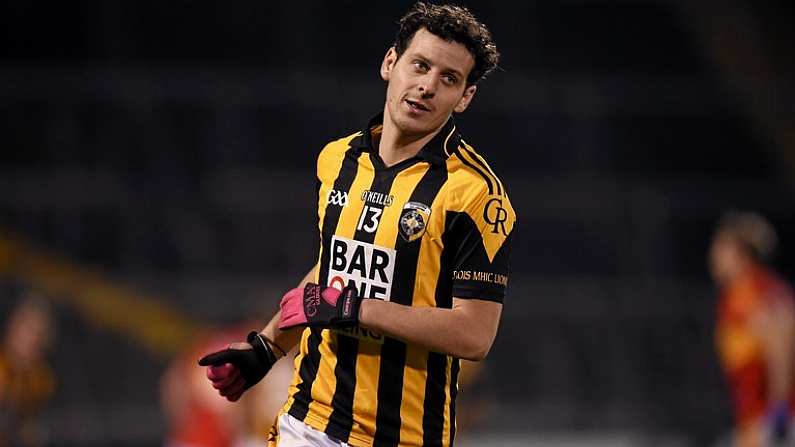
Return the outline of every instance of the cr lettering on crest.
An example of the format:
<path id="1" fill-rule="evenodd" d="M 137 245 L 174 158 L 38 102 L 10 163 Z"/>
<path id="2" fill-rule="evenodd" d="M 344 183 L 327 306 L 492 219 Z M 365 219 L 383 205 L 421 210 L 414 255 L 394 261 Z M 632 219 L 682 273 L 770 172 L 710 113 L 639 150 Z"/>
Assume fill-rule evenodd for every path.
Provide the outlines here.
<path id="1" fill-rule="evenodd" d="M 505 224 L 508 218 L 508 213 L 502 206 L 502 200 L 499 198 L 491 198 L 486 204 L 484 208 L 483 215 L 484 220 L 492 227 L 491 232 L 495 234 L 501 233 L 502 235 L 507 236 Z"/>

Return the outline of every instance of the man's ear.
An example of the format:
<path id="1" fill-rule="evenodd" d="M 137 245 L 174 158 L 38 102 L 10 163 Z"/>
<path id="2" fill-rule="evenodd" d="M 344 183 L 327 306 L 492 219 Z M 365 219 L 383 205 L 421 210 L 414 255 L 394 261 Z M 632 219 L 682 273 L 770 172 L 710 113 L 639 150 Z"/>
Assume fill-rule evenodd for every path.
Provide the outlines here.
<path id="1" fill-rule="evenodd" d="M 381 66 L 380 73 L 383 80 L 388 82 L 390 77 L 391 72 L 394 67 L 398 57 L 394 46 L 389 48 L 385 55 Z"/>
<path id="2" fill-rule="evenodd" d="M 477 85 L 471 85 L 466 88 L 462 97 L 454 108 L 454 112 L 461 113 L 465 111 L 471 102 L 475 94 L 477 89 Z"/>

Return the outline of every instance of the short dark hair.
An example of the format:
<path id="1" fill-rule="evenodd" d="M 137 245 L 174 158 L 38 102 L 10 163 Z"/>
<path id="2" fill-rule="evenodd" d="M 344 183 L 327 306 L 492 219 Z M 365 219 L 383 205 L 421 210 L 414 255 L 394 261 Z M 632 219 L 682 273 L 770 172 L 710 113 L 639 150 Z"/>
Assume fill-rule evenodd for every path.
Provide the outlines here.
<path id="1" fill-rule="evenodd" d="M 399 21 L 399 27 L 395 40 L 394 45 L 398 58 L 402 55 L 409 45 L 414 35 L 420 28 L 424 28 L 433 34 L 447 41 L 457 42 L 465 46 L 474 57 L 475 63 L 467 78 L 467 85 L 475 84 L 496 68 L 499 60 L 499 53 L 490 32 L 484 24 L 480 23 L 467 8 L 453 5 L 435 5 L 422 2 L 417 2 Z"/>

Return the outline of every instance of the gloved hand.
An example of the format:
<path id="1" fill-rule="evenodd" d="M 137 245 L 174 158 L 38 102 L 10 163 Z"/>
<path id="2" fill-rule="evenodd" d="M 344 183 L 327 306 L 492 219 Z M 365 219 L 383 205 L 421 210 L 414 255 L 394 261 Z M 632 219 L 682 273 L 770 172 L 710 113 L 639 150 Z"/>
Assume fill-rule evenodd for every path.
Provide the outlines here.
<path id="1" fill-rule="evenodd" d="M 277 359 L 270 346 L 270 342 L 257 332 L 253 331 L 247 336 L 247 343 L 236 343 L 223 350 L 217 351 L 204 356 L 198 362 L 200 366 L 208 366 L 207 377 L 212 382 L 212 386 L 219 391 L 220 395 L 233 402 L 238 400 L 246 390 L 260 381 L 271 368 Z"/>
<path id="2" fill-rule="evenodd" d="M 279 328 L 284 330 L 296 326 L 323 327 L 347 327 L 357 325 L 359 309 L 362 298 L 358 297 L 355 288 L 351 286 L 347 286 L 340 291 L 332 287 L 325 287 L 309 282 L 304 288 L 295 288 L 286 293 L 281 301 L 281 316 Z"/>
<path id="3" fill-rule="evenodd" d="M 789 406 L 787 402 L 779 402 L 771 407 L 768 412 L 767 419 L 772 440 L 776 442 L 783 442 L 787 440 L 790 420 L 789 410 Z"/>

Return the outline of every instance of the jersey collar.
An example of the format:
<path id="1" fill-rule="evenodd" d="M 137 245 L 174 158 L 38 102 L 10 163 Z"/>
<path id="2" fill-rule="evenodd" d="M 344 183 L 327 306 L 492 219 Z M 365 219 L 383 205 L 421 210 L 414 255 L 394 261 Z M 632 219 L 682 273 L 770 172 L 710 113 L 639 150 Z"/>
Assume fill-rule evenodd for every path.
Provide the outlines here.
<path id="1" fill-rule="evenodd" d="M 443 166 L 447 158 L 455 151 L 459 144 L 461 139 L 460 135 L 456 130 L 455 122 L 451 116 L 439 132 L 418 152 L 417 157 L 434 165 L 439 166 Z M 383 112 L 380 112 L 370 120 L 362 132 L 351 141 L 351 146 L 362 152 L 378 153 L 373 146 L 371 130 L 379 126 L 383 126 Z"/>

